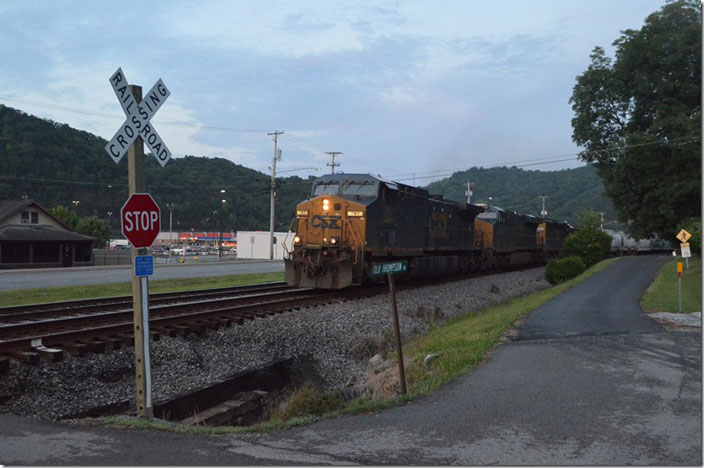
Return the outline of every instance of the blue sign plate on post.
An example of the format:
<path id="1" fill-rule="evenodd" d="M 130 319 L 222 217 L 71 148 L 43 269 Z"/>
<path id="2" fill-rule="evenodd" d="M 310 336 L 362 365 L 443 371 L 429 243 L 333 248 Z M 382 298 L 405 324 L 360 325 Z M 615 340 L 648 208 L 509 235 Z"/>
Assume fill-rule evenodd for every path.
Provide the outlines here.
<path id="1" fill-rule="evenodd" d="M 149 255 L 144 256 L 135 256 L 135 275 L 140 277 L 145 276 L 149 276 L 153 274 L 154 266 L 154 257 Z"/>

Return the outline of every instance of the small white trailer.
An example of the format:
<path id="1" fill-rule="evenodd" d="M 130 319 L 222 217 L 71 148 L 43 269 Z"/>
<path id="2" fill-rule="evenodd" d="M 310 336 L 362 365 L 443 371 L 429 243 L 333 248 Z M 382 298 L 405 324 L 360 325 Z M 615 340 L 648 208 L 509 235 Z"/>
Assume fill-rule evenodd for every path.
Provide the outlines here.
<path id="1" fill-rule="evenodd" d="M 270 250 L 269 245 L 270 233 L 265 231 L 237 231 L 237 259 L 270 259 Z M 290 232 L 274 232 L 274 259 L 283 259 L 285 251 L 290 252 L 293 247 L 293 239 L 296 233 Z"/>

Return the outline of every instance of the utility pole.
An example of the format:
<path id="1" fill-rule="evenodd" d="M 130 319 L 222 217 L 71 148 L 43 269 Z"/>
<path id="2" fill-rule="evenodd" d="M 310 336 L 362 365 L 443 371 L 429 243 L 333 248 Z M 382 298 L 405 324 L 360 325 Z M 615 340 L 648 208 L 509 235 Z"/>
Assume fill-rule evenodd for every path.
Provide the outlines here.
<path id="1" fill-rule="evenodd" d="M 471 202 L 471 197 L 473 193 L 472 194 L 471 187 L 475 184 L 470 183 L 470 181 L 468 181 L 467 184 L 467 188 L 466 192 L 467 198 L 467 204 L 470 204 Z"/>
<path id="2" fill-rule="evenodd" d="M 278 136 L 285 132 L 276 130 L 273 132 L 267 134 L 273 136 L 274 146 L 274 154 L 271 169 L 272 172 L 271 177 L 270 214 L 270 259 L 274 259 L 274 230 L 275 208 L 275 187 L 276 167 L 276 163 L 281 157 L 281 152 L 278 148 L 277 143 Z"/>
<path id="3" fill-rule="evenodd" d="M 547 213 L 548 214 L 545 208 L 545 199 L 549 197 L 546 196 L 541 196 L 537 197 L 542 199 L 542 208 L 541 213 L 540 213 L 542 217 L 547 217 Z"/>
<path id="4" fill-rule="evenodd" d="M 336 163 L 335 159 L 337 155 L 343 154 L 342 152 L 333 151 L 324 153 L 330 155 L 332 159 L 330 163 L 327 163 L 327 166 L 331 166 L 332 169 L 331 174 L 335 174 L 335 168 L 336 166 L 340 166 L 340 162 Z"/>
<path id="5" fill-rule="evenodd" d="M 604 212 L 599 212 L 600 214 L 600 227 L 603 231 L 604 214 Z"/>
<path id="6" fill-rule="evenodd" d="M 166 204 L 167 208 L 169 211 L 169 246 L 168 263 L 171 263 L 171 254 L 173 242 L 172 227 L 172 212 L 175 206 L 173 202 Z"/>

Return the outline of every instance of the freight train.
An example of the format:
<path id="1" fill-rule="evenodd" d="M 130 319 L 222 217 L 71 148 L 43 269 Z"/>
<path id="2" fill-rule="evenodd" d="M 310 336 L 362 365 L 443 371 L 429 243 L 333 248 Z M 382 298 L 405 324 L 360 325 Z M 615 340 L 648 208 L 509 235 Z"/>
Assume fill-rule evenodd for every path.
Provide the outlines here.
<path id="1" fill-rule="evenodd" d="M 457 274 L 477 270 L 518 265 L 541 264 L 558 254 L 564 240 L 574 229 L 567 223 L 510 212 L 494 206 L 448 201 L 423 189 L 365 174 L 329 174 L 314 180 L 310 198 L 297 205 L 293 249 L 285 254 L 285 279 L 290 286 L 337 289 L 372 281 L 374 266 L 390 262 L 404 261 L 403 278 L 419 278 Z"/>
<path id="2" fill-rule="evenodd" d="M 645 254 L 657 254 L 668 253 L 673 250 L 673 246 L 671 242 L 662 239 L 658 237 L 654 237 L 649 239 L 643 239 L 635 240 L 627 234 L 621 231 L 617 231 L 606 229 L 602 230 L 612 238 L 611 249 L 611 254 L 615 256 Z"/>

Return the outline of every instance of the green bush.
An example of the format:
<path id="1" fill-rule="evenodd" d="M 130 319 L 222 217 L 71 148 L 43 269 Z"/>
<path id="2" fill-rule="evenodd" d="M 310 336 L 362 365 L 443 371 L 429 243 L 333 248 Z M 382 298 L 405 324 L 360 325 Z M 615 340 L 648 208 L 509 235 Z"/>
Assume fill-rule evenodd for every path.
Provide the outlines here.
<path id="1" fill-rule="evenodd" d="M 579 230 L 569 235 L 565 240 L 562 253 L 562 257 L 577 257 L 581 258 L 586 266 L 589 267 L 610 256 L 611 242 L 611 237 L 600 229 L 599 218 L 596 213 L 590 211 L 580 214 L 580 221 Z"/>
<path id="2" fill-rule="evenodd" d="M 585 264 L 581 258 L 573 256 L 560 259 L 553 259 L 548 262 L 545 275 L 548 282 L 554 285 L 562 282 L 577 276 L 586 270 Z"/>
<path id="3" fill-rule="evenodd" d="M 313 416 L 320 416 L 328 412 L 331 412 L 341 408 L 344 404 L 343 398 L 339 392 L 332 391 L 324 393 L 319 392 L 312 383 L 306 382 L 300 389 L 296 391 L 290 399 L 273 415 L 284 422 L 294 417 Z"/>

